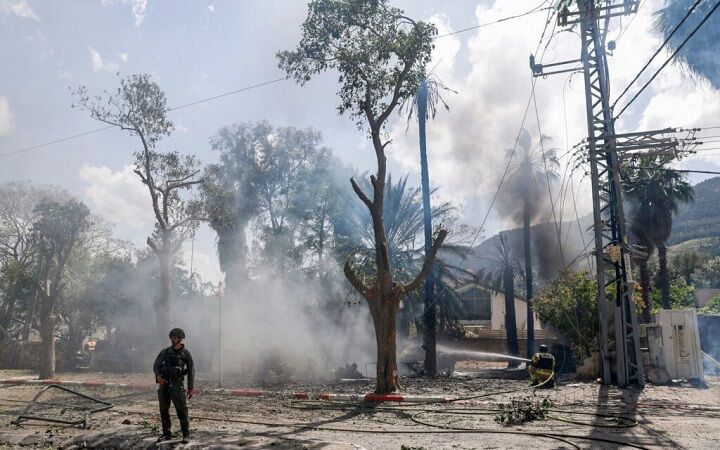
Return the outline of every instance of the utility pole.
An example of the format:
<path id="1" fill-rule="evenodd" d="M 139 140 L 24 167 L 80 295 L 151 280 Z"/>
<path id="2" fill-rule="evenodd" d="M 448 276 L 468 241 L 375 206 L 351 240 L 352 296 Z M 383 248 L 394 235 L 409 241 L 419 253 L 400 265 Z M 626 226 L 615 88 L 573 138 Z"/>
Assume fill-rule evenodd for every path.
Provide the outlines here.
<path id="1" fill-rule="evenodd" d="M 597 266 L 598 304 L 603 380 L 605 384 L 611 383 L 610 345 L 608 325 L 612 309 L 614 320 L 616 383 L 622 387 L 633 384 L 644 386 L 644 377 L 639 343 L 637 313 L 632 295 L 629 255 L 638 252 L 628 244 L 620 178 L 620 164 L 623 160 L 663 154 L 680 155 L 690 152 L 689 147 L 699 144 L 694 135 L 698 129 L 669 128 L 657 130 L 616 134 L 613 113 L 609 98 L 609 79 L 605 43 L 609 22 L 612 17 L 637 13 L 640 0 L 558 0 L 558 26 L 579 26 L 582 49 L 580 59 L 548 64 L 537 64 L 531 54 L 530 65 L 535 77 L 572 72 L 582 72 L 584 76 L 588 138 L 578 147 L 587 154 L 591 177 L 593 208 L 595 253 Z M 614 298 L 608 300 L 606 289 L 609 285 L 615 287 Z M 607 44 L 614 49 L 614 41 Z M 686 132 L 684 138 L 676 136 Z"/>
<path id="2" fill-rule="evenodd" d="M 635 306 L 632 295 L 629 253 L 622 199 L 613 115 L 610 107 L 607 58 L 605 52 L 605 38 L 610 18 L 637 12 L 639 0 L 604 1 L 588 0 L 576 0 L 577 10 L 570 12 L 573 1 L 561 0 L 558 4 L 558 25 L 563 26 L 580 25 L 581 55 L 580 60 L 544 65 L 536 63 L 531 55 L 531 67 L 535 76 L 544 76 L 554 73 L 575 72 L 580 70 L 584 73 L 588 134 L 587 147 L 591 173 L 596 265 L 597 269 L 598 297 L 603 383 L 611 383 L 608 323 L 608 310 L 613 304 L 608 301 L 606 287 L 615 286 L 614 311 L 615 345 L 617 386 L 637 385 L 644 386 L 644 380 Z M 544 68 L 552 68 L 552 72 L 545 72 Z"/>
<path id="3" fill-rule="evenodd" d="M 421 82 L 417 95 L 417 113 L 419 129 L 419 134 L 423 212 L 424 236 L 424 248 L 426 258 L 430 254 L 432 245 L 432 214 L 430 200 L 429 173 L 426 146 L 426 130 L 428 99 L 428 79 L 426 78 Z M 423 346 L 425 352 L 424 367 L 425 374 L 430 377 L 435 377 L 437 373 L 436 338 L 436 312 L 435 271 L 432 267 L 424 282 L 424 306 L 423 321 L 424 325 Z"/>

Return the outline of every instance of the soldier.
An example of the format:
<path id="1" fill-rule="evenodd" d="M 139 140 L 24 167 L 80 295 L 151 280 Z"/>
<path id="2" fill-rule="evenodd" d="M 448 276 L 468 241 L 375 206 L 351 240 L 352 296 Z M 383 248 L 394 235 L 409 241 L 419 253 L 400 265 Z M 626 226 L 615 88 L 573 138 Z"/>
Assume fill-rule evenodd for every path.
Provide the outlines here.
<path id="1" fill-rule="evenodd" d="M 183 438 L 182 442 L 187 443 L 189 436 L 189 423 L 186 399 L 191 399 L 194 393 L 194 363 L 191 355 L 182 342 L 185 337 L 184 330 L 175 328 L 170 331 L 169 336 L 172 345 L 160 351 L 154 363 L 153 369 L 158 386 L 158 396 L 163 434 L 159 441 L 172 439 L 170 414 L 169 410 L 171 401 L 174 404 L 180 424 Z M 188 375 L 188 388 L 186 394 L 183 384 L 185 375 Z"/>
<path id="2" fill-rule="evenodd" d="M 546 345 L 542 344 L 534 355 L 528 366 L 528 370 L 531 378 L 531 386 L 535 386 L 542 382 L 542 387 L 554 387 L 555 363 L 555 359 L 553 355 L 549 353 Z"/>

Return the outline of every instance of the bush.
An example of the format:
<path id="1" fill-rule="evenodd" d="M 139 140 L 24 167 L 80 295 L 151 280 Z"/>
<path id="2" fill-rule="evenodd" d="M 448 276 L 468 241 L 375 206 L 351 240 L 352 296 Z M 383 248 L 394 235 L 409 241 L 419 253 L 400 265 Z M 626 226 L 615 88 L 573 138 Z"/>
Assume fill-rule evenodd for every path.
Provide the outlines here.
<path id="1" fill-rule="evenodd" d="M 540 320 L 555 327 L 560 333 L 571 340 L 574 353 L 579 356 L 587 357 L 593 351 L 598 349 L 599 327 L 597 304 L 597 282 L 586 271 L 576 272 L 569 270 L 562 270 L 543 290 L 534 300 L 534 308 Z"/>
<path id="2" fill-rule="evenodd" d="M 680 309 L 691 308 L 695 306 L 695 299 L 693 293 L 694 287 L 689 285 L 683 280 L 679 280 L 678 282 L 670 284 L 670 303 L 672 309 Z M 650 297 L 652 308 L 652 312 L 657 313 L 662 307 L 662 294 L 660 288 L 656 286 L 651 292 Z"/>

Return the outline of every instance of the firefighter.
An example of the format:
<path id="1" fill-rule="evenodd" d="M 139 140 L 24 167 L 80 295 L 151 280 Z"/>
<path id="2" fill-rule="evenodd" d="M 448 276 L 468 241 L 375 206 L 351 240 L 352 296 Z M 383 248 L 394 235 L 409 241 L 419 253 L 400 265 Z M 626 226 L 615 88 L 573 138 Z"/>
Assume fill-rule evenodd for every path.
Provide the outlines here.
<path id="1" fill-rule="evenodd" d="M 541 383 L 543 387 L 554 387 L 555 359 L 553 355 L 548 352 L 548 348 L 545 344 L 539 345 L 539 350 L 532 358 L 528 366 L 531 382 L 531 386 L 535 386 Z"/>
<path id="2" fill-rule="evenodd" d="M 181 428 L 183 444 L 189 440 L 189 423 L 186 399 L 192 399 L 194 392 L 194 380 L 195 376 L 193 358 L 182 342 L 185 337 L 184 331 L 179 328 L 174 328 L 168 333 L 172 345 L 160 351 L 156 358 L 153 368 L 158 388 L 158 397 L 162 429 L 163 433 L 159 441 L 172 439 L 170 414 L 169 410 L 171 402 L 174 404 Z M 183 387 L 185 374 L 188 378 L 187 392 Z"/>

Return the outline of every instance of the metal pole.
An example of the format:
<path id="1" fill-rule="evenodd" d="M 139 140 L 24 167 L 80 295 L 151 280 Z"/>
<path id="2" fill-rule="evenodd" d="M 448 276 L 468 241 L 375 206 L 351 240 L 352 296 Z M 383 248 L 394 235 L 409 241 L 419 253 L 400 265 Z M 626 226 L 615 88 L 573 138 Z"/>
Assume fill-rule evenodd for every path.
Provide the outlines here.
<path id="1" fill-rule="evenodd" d="M 595 119 L 592 105 L 596 102 L 593 96 L 591 63 L 588 49 L 589 45 L 587 41 L 592 30 L 588 28 L 592 26 L 593 14 L 587 9 L 587 4 L 580 4 L 579 7 L 585 10 L 585 16 L 581 23 L 582 52 L 581 61 L 582 59 L 585 85 L 587 124 L 590 138 L 588 143 L 591 172 L 595 249 L 597 272 L 598 294 L 598 311 L 600 326 L 600 348 L 604 384 L 609 384 L 611 380 L 610 366 L 608 345 L 607 306 L 605 288 L 605 264 L 603 244 L 599 181 L 595 134 Z"/>
<path id="2" fill-rule="evenodd" d="M 224 297 L 223 283 L 221 281 L 218 286 L 218 291 L 217 295 L 218 301 L 218 337 L 217 335 L 218 343 L 218 372 L 219 376 L 218 387 L 222 387 L 223 383 L 223 371 L 222 344 L 222 308 Z"/>

